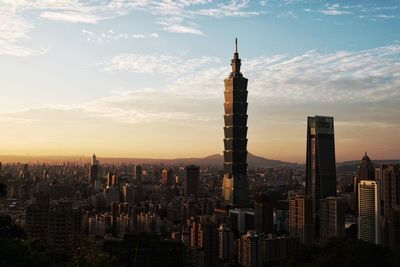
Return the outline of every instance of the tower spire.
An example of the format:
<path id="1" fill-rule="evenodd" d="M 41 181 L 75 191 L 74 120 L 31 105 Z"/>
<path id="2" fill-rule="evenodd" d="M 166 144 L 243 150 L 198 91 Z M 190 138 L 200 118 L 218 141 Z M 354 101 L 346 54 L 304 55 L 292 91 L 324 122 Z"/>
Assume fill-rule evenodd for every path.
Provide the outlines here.
<path id="1" fill-rule="evenodd" d="M 241 75 L 240 73 L 241 61 L 239 57 L 237 45 L 237 38 L 235 38 L 235 52 L 232 60 L 231 61 L 232 71 L 230 76 L 236 76 Z"/>
<path id="2" fill-rule="evenodd" d="M 237 42 L 237 38 L 235 38 L 235 53 L 238 53 L 238 47 Z"/>

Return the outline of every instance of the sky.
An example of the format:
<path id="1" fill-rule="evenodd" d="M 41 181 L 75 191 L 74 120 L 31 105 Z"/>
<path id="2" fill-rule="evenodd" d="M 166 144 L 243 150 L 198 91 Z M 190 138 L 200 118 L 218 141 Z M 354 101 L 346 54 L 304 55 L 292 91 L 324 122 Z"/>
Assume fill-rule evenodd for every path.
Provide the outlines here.
<path id="1" fill-rule="evenodd" d="M 249 79 L 248 138 L 248 151 L 259 156 L 287 161 L 304 162 L 306 145 L 306 117 L 316 115 L 334 116 L 335 122 L 336 161 L 361 159 L 366 150 L 372 159 L 400 159 L 400 0 L 367 1 L 265 0 L 228 0 L 224 1 L 202 0 L 35 0 L 0 0 L 0 154 L 25 155 L 90 155 L 95 152 L 97 156 L 166 158 L 185 157 L 200 157 L 223 152 L 223 81 L 229 74 L 235 39 L 237 36 L 243 75 Z"/>

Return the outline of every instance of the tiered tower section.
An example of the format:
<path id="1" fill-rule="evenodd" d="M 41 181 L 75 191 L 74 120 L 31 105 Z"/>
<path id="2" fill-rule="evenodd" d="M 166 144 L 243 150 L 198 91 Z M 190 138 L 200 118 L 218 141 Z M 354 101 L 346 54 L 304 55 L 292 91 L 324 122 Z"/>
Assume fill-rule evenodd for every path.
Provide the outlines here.
<path id="1" fill-rule="evenodd" d="M 236 208 L 247 208 L 249 196 L 248 190 L 247 173 L 247 105 L 248 107 L 247 98 L 248 93 L 247 88 L 248 79 L 244 78 L 240 71 L 241 63 L 237 49 L 237 40 L 235 40 L 236 48 L 233 59 L 231 61 L 232 71 L 229 76 L 224 80 L 225 86 L 224 96 L 225 100 L 224 106 L 225 110 L 224 120 L 225 124 L 224 131 L 224 175 L 222 193 L 226 202 Z"/>

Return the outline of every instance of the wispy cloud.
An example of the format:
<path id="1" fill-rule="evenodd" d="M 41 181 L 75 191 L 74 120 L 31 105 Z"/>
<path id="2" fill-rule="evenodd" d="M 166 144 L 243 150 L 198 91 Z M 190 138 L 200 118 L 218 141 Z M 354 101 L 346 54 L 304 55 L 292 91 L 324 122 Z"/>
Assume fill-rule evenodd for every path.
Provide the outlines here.
<path id="1" fill-rule="evenodd" d="M 25 46 L 21 43 L 29 38 L 28 32 L 33 29 L 33 25 L 23 18 L 17 14 L 13 13 L 11 9 L 2 7 L 0 10 L 0 55 L 7 55 L 23 57 L 38 55 L 42 54 L 47 52 L 47 48 L 34 48 Z"/>
<path id="2" fill-rule="evenodd" d="M 204 35 L 202 31 L 193 27 L 177 24 L 172 24 L 164 27 L 163 29 L 169 32 L 178 33 L 186 33 L 200 35 Z"/>
<path id="3" fill-rule="evenodd" d="M 111 29 L 105 32 L 97 33 L 93 31 L 89 31 L 85 29 L 82 29 L 81 31 L 87 38 L 85 39 L 89 42 L 91 42 L 102 43 L 106 41 L 118 40 L 137 39 L 154 38 L 158 38 L 159 36 L 157 33 L 143 34 L 118 33 L 117 33 L 112 30 Z"/>
<path id="4" fill-rule="evenodd" d="M 80 12 L 72 11 L 67 11 L 59 12 L 45 11 L 47 12 L 42 12 L 40 15 L 41 18 L 49 19 L 50 20 L 66 22 L 71 23 L 84 23 L 95 24 L 101 18 L 95 15 Z"/>
<path id="5" fill-rule="evenodd" d="M 352 12 L 348 10 L 350 8 L 347 6 L 342 6 L 338 4 L 327 4 L 325 9 L 321 10 L 320 9 L 320 13 L 327 15 L 336 15 L 334 16 L 341 15 L 345 15 L 352 14 Z"/>
<path id="6" fill-rule="evenodd" d="M 321 53 L 317 51 L 310 51 L 291 58 L 284 55 L 278 55 L 267 57 L 243 58 L 243 70 L 250 80 L 251 91 L 250 95 L 256 97 L 256 101 L 266 101 L 272 104 L 315 103 L 331 103 L 335 102 L 350 103 L 369 103 L 390 100 L 400 96 L 400 91 L 396 88 L 400 87 L 400 64 L 398 60 L 400 56 L 400 45 L 392 45 L 355 52 L 341 51 L 329 53 Z M 184 88 L 191 88 L 189 94 L 196 94 L 196 97 L 203 97 L 208 98 L 219 95 L 215 89 L 227 71 L 226 64 L 222 64 L 222 58 L 208 57 L 191 58 L 158 54 L 151 55 L 129 54 L 120 54 L 104 61 L 101 65 L 104 71 L 127 71 L 152 75 L 167 74 L 169 88 L 176 94 L 189 91 Z M 195 92 L 200 92 L 198 96 Z"/>
<path id="7" fill-rule="evenodd" d="M 187 59 L 175 56 L 159 54 L 150 55 L 132 54 L 120 54 L 109 59 L 102 63 L 104 71 L 128 71 L 136 73 L 159 74 L 171 74 L 178 75 L 184 73 L 189 73 L 206 66 L 220 62 L 219 58 L 211 57 L 203 57 Z"/>

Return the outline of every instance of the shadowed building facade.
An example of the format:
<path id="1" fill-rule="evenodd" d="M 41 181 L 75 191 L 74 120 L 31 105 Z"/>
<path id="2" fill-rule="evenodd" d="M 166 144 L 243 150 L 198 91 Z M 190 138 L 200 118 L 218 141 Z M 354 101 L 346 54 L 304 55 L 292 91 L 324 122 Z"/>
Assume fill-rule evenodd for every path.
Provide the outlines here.
<path id="1" fill-rule="evenodd" d="M 248 79 L 244 78 L 240 71 L 241 63 L 237 49 L 237 39 L 236 41 L 236 49 L 234 57 L 231 61 L 232 71 L 229 76 L 224 81 L 225 85 L 225 89 L 224 93 L 225 99 L 224 107 L 225 111 L 224 120 L 225 124 L 224 131 L 224 175 L 222 189 L 223 196 L 226 202 L 236 208 L 244 208 L 248 206 L 249 197 L 247 177 L 247 105 L 247 97 L 248 93 L 247 88 Z"/>
<path id="2" fill-rule="evenodd" d="M 90 164 L 89 173 L 89 178 L 91 186 L 94 187 L 94 184 L 97 179 L 98 179 L 99 167 L 99 161 L 97 159 L 95 153 L 92 157 L 91 166 Z"/>
<path id="3" fill-rule="evenodd" d="M 336 196 L 336 173 L 335 152 L 334 129 L 334 121 L 333 117 L 317 116 L 307 118 L 307 144 L 306 167 L 306 194 L 312 196 L 313 206 L 313 212 L 315 232 L 315 237 L 319 239 L 319 214 L 320 200 L 332 196 Z"/>

